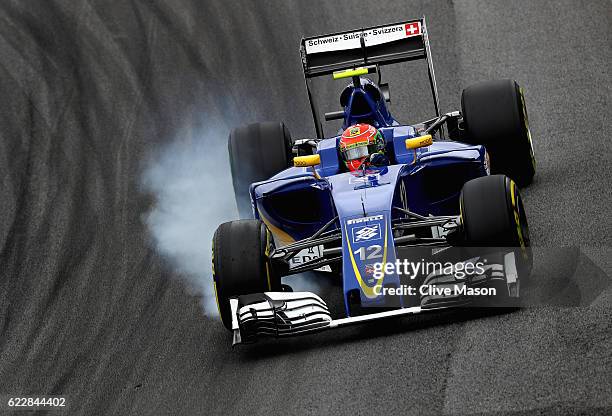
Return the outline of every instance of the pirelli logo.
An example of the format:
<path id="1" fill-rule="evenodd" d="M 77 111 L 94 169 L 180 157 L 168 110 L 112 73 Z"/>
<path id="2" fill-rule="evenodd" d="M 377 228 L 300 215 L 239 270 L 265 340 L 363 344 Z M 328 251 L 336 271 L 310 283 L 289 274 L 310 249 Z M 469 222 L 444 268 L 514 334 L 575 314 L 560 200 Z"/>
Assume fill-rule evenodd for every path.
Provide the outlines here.
<path id="1" fill-rule="evenodd" d="M 371 216 L 360 218 L 358 218 L 347 220 L 347 225 L 350 225 L 362 223 L 373 221 L 378 221 L 384 219 L 384 215 L 373 215 L 375 216 Z"/>

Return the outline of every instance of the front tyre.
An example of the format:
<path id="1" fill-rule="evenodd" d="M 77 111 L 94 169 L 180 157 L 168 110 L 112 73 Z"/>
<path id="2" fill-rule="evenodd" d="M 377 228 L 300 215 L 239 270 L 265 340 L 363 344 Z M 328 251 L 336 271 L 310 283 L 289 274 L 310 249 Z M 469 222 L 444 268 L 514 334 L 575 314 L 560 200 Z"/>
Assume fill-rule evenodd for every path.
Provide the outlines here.
<path id="1" fill-rule="evenodd" d="M 507 298 L 511 291 L 516 290 L 518 296 L 519 284 L 527 280 L 531 271 L 532 261 L 528 223 L 521 196 L 515 182 L 503 175 L 493 175 L 477 178 L 469 181 L 464 185 L 460 198 L 461 221 L 465 240 L 471 255 L 487 258 L 489 264 L 503 262 L 504 254 L 513 252 L 518 279 L 518 284 L 506 286 L 505 278 L 498 287 L 502 299 Z"/>
<path id="2" fill-rule="evenodd" d="M 504 174 L 512 179 L 520 186 L 528 185 L 532 181 L 536 166 L 523 91 L 515 81 L 506 79 L 478 83 L 463 90 L 461 100 L 462 115 L 467 133 L 465 141 L 469 143 L 484 145 L 489 153 L 492 173 Z"/>
<path id="3" fill-rule="evenodd" d="M 213 238 L 213 253 L 212 257 L 213 279 L 217 304 L 222 321 L 226 328 L 231 330 L 232 320 L 229 299 L 237 296 L 268 291 L 280 291 L 280 278 L 274 274 L 269 262 L 269 255 L 275 247 L 271 233 L 260 220 L 240 220 L 223 223 L 217 229 Z"/>

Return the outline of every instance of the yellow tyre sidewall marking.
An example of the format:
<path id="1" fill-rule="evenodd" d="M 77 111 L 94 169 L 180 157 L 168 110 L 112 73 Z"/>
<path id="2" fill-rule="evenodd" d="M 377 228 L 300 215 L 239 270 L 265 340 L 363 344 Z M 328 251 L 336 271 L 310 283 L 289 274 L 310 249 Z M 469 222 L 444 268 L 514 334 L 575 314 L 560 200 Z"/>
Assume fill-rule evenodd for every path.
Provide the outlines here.
<path id="1" fill-rule="evenodd" d="M 525 101 L 524 97 L 524 93 L 522 87 L 519 87 L 519 92 L 521 103 L 524 122 L 527 133 L 527 138 L 529 142 L 530 148 L 530 154 L 532 163 L 534 170 L 536 167 L 536 162 L 535 155 L 529 124 Z"/>
<path id="2" fill-rule="evenodd" d="M 460 217 L 460 223 L 463 227 L 464 226 L 463 211 L 463 194 L 461 194 L 459 199 Z"/>
<path id="3" fill-rule="evenodd" d="M 271 277 L 269 261 L 270 250 L 271 246 L 270 237 L 270 232 L 266 227 L 266 244 L 264 253 L 265 257 L 265 264 L 266 274 L 267 280 L 268 290 L 272 291 L 271 282 Z"/>
<path id="4" fill-rule="evenodd" d="M 220 317 L 221 315 L 221 311 L 219 299 L 218 294 L 215 277 L 214 254 L 214 239 L 213 237 L 212 248 L 212 269 L 213 285 L 216 303 L 219 314 Z"/>
<path id="5" fill-rule="evenodd" d="M 510 183 L 511 195 L 511 199 L 513 214 L 520 246 L 524 257 L 528 256 L 527 255 L 526 250 L 526 246 L 523 234 L 521 225 L 519 212 L 518 207 L 518 198 L 517 194 L 516 185 L 513 180 L 509 179 Z"/>

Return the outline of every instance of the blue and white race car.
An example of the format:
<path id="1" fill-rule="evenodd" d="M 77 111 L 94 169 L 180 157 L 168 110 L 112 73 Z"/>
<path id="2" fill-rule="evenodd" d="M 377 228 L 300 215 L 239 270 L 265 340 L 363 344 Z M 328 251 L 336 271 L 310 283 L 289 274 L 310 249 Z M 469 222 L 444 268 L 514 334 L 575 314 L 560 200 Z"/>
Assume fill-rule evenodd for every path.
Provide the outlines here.
<path id="1" fill-rule="evenodd" d="M 461 110 L 441 115 L 425 18 L 406 22 L 303 39 L 301 46 L 302 62 L 317 138 L 292 140 L 284 123 L 256 123 L 233 130 L 228 140 L 234 190 L 241 219 L 219 225 L 213 240 L 213 278 L 221 320 L 234 335 L 234 344 L 253 341 L 264 335 L 280 337 L 318 331 L 360 322 L 463 305 L 486 300 L 486 304 L 501 305 L 519 296 L 520 282 L 529 276 L 531 261 L 528 224 L 518 187 L 529 184 L 535 173 L 535 161 L 522 89 L 512 80 L 487 81 L 472 86 L 462 91 Z M 436 117 L 418 124 L 404 125 L 394 118 L 388 110 L 389 87 L 381 81 L 381 67 L 385 65 L 426 58 Z M 341 275 L 346 317 L 332 317 L 323 298 L 311 292 L 293 292 L 280 278 L 315 270 Z M 322 125 L 310 86 L 315 77 L 332 75 L 334 79 L 351 79 L 339 98 L 343 110 L 324 114 L 326 120 L 344 120 L 340 133 L 333 137 L 324 137 Z M 373 133 L 362 143 L 359 137 L 369 131 Z M 377 82 L 369 78 L 368 74 L 378 74 Z"/>

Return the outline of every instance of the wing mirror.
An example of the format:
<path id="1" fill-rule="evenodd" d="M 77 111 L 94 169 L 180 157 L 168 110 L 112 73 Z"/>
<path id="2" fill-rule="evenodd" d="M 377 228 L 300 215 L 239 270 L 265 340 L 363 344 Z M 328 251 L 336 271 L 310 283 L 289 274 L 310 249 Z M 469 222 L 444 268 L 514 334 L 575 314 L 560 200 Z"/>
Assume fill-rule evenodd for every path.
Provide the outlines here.
<path id="1" fill-rule="evenodd" d="M 426 135 L 418 137 L 407 139 L 405 140 L 406 149 L 410 150 L 419 148 L 432 145 L 433 143 L 433 139 L 431 135 Z"/>
<path id="2" fill-rule="evenodd" d="M 293 162 L 295 167 L 310 167 L 318 165 L 321 163 L 320 155 L 318 154 L 313 154 L 315 155 L 310 155 L 294 157 Z"/>

